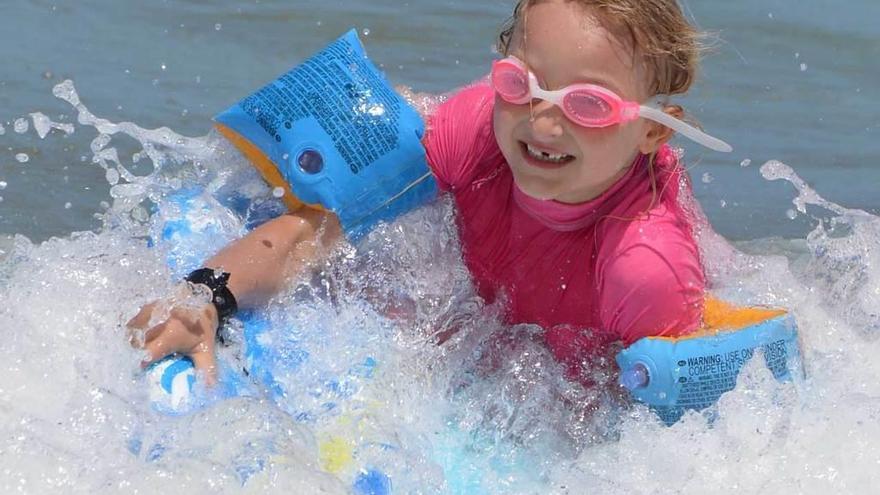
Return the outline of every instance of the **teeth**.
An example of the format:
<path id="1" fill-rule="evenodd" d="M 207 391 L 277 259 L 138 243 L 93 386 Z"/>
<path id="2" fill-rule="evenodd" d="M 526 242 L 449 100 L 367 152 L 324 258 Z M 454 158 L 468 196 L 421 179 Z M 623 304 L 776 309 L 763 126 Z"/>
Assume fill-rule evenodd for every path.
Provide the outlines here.
<path id="1" fill-rule="evenodd" d="M 537 159 L 543 160 L 549 162 L 560 163 L 571 157 L 571 155 L 565 154 L 557 154 L 549 153 L 535 149 L 530 145 L 526 144 L 527 152 L 528 150 L 529 155 Z"/>

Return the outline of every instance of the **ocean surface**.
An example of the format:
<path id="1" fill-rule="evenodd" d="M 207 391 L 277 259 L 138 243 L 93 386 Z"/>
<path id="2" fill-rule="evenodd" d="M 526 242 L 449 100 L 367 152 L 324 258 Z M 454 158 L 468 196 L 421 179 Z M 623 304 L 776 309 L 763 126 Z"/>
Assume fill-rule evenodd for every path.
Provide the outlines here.
<path id="1" fill-rule="evenodd" d="M 682 102 L 697 121 L 736 148 L 732 154 L 709 153 L 681 139 L 697 198 L 714 228 L 699 232 L 708 279 L 715 294 L 733 302 L 789 308 L 798 322 L 805 377 L 779 384 L 756 359 L 746 366 L 735 389 L 704 414 L 691 413 L 669 428 L 644 407 L 567 381 L 532 325 L 504 326 L 498 309 L 477 299 L 460 256 L 451 203 L 442 200 L 370 235 L 358 256 L 345 249 L 266 308 L 280 351 L 309 355 L 285 400 L 230 399 L 183 418 L 170 418 L 155 412 L 124 325 L 143 303 L 171 294 L 175 282 L 163 250 L 144 241 L 163 228 L 164 193 L 194 184 L 211 192 L 202 196 L 208 206 L 190 221 L 220 225 L 223 236 L 241 235 L 242 224 L 217 199 L 230 189 L 271 193 L 253 184 L 250 168 L 210 131 L 211 117 L 354 27 L 371 57 L 394 83 L 439 95 L 487 74 L 498 28 L 513 9 L 511 1 L 345 0 L 306 1 L 156 0 L 149 2 L 4 0 L 0 10 L 0 436 L 0 493 L 370 493 L 358 481 L 374 467 L 389 475 L 395 493 L 874 493 L 880 481 L 880 226 L 880 1 L 707 0 L 683 2 L 689 16 L 715 39 L 698 84 Z M 614 366 L 600 362 L 588 371 L 597 383 L 614 384 Z M 287 414 L 293 407 L 323 411 L 310 421 Z M 223 355 L 234 362 L 241 345 L 234 339 Z M 366 360 L 377 360 L 376 373 L 357 374 Z M 436 346 L 435 335 L 455 329 L 454 337 Z"/>
<path id="2" fill-rule="evenodd" d="M 0 120 L 7 132 L 0 139 L 0 180 L 7 184 L 0 192 L 0 234 L 22 233 L 36 241 L 98 226 L 93 216 L 109 190 L 101 169 L 81 160 L 93 136 L 86 133 L 41 142 L 34 132 L 15 134 L 14 121 L 39 111 L 56 120 L 72 115 L 68 106 L 52 97 L 51 88 L 63 79 L 73 79 L 84 102 L 97 114 L 114 121 L 132 121 L 145 128 L 165 126 L 190 137 L 208 133 L 213 115 L 288 69 L 349 28 L 361 30 L 369 55 L 385 70 L 390 80 L 425 92 L 447 92 L 487 73 L 498 28 L 511 11 L 510 1 L 344 0 L 312 1 L 203 1 L 159 0 L 140 5 L 104 0 L 61 2 L 45 0 L 5 0 L 0 21 Z M 785 162 L 829 200 L 875 213 L 880 211 L 880 35 L 880 3 L 872 0 L 847 1 L 845 8 L 833 1 L 746 0 L 733 3 L 713 0 L 685 2 L 699 27 L 716 35 L 715 49 L 705 58 L 702 78 L 685 101 L 687 109 L 711 132 L 733 143 L 734 154 L 706 153 L 682 139 L 700 201 L 719 232 L 731 239 L 803 236 L 811 226 L 810 216 L 788 217 L 794 192 L 784 184 L 763 181 L 756 167 L 771 158 Z M 20 152 L 30 156 L 25 164 L 15 160 Z"/>

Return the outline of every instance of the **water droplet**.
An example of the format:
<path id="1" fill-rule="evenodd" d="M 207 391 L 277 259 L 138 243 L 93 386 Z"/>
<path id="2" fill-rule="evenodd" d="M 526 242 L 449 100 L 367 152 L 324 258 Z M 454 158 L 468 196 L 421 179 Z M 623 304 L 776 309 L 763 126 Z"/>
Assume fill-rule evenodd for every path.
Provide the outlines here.
<path id="1" fill-rule="evenodd" d="M 52 127 L 52 122 L 43 114 L 39 112 L 36 112 L 31 114 L 32 119 L 34 128 L 40 138 L 40 139 L 44 139 L 48 134 Z"/>
<path id="2" fill-rule="evenodd" d="M 786 216 L 790 219 L 792 220 L 796 219 L 797 215 L 797 213 L 796 211 L 792 209 L 788 209 L 786 212 Z"/>
<path id="3" fill-rule="evenodd" d="M 385 110 L 384 106 L 380 104 L 376 104 L 376 105 L 371 106 L 367 111 L 368 114 L 374 117 L 379 117 L 385 114 Z"/>
<path id="4" fill-rule="evenodd" d="M 64 206 L 65 209 L 70 209 L 72 206 L 73 205 L 69 202 L 66 202 Z"/>
<path id="5" fill-rule="evenodd" d="M 5 189 L 8 185 L 9 184 L 5 181 L 0 181 L 0 190 L 1 190 Z"/>
<path id="6" fill-rule="evenodd" d="M 773 19 L 774 17 L 773 13 L 772 12 L 768 13 L 768 19 Z"/>
<path id="7" fill-rule="evenodd" d="M 702 175 L 702 182 L 707 184 L 712 182 L 715 178 L 709 173 L 707 172 Z"/>
<path id="8" fill-rule="evenodd" d="M 149 219 L 149 215 L 147 211 L 142 207 L 139 206 L 132 209 L 131 214 L 133 219 L 140 222 L 145 222 Z"/>
<path id="9" fill-rule="evenodd" d="M 165 63 L 162 63 L 161 66 L 161 70 L 164 71 L 168 68 L 167 67 Z"/>
<path id="10" fill-rule="evenodd" d="M 220 31 L 222 29 L 222 25 L 221 23 L 217 23 L 214 25 L 214 29 L 217 31 Z"/>
<path id="11" fill-rule="evenodd" d="M 728 205 L 727 204 L 726 200 L 722 199 L 719 202 L 719 204 L 721 208 L 724 208 Z"/>
<path id="12" fill-rule="evenodd" d="M 15 155 L 15 159 L 19 162 L 21 163 L 25 163 L 29 161 L 29 156 L 25 153 L 19 153 Z"/>
<path id="13" fill-rule="evenodd" d="M 797 51 L 794 55 L 795 59 L 799 59 L 800 55 L 799 51 L 798 53 Z"/>
<path id="14" fill-rule="evenodd" d="M 120 176 L 119 172 L 113 168 L 108 168 L 105 174 L 106 181 L 112 186 L 117 184 L 119 180 Z"/>
<path id="15" fill-rule="evenodd" d="M 281 187 L 275 187 L 272 192 L 273 197 L 278 198 L 280 198 L 284 196 L 284 189 Z"/>
<path id="16" fill-rule="evenodd" d="M 290 154 L 286 153 L 282 155 L 282 159 L 286 161 L 287 160 L 289 159 L 289 155 Z"/>
<path id="17" fill-rule="evenodd" d="M 28 131 L 29 127 L 28 119 L 23 118 L 19 118 L 14 121 L 14 131 L 19 134 L 22 134 Z"/>
<path id="18" fill-rule="evenodd" d="M 0 123 L 0 135 L 4 135 L 6 132 L 6 130 L 2 123 L 1 125 Z"/>
<path id="19" fill-rule="evenodd" d="M 800 71 L 802 72 L 806 71 L 808 67 L 806 63 L 801 63 L 800 66 Z"/>
<path id="20" fill-rule="evenodd" d="M 146 191 L 143 185 L 136 183 L 132 183 L 128 184 L 119 184 L 111 187 L 110 196 L 117 199 L 141 196 L 146 193 Z"/>
<path id="21" fill-rule="evenodd" d="M 363 36 L 369 36 L 371 31 L 370 30 L 369 28 L 364 28 L 362 31 Z"/>
<path id="22" fill-rule="evenodd" d="M 317 20 L 316 23 L 317 26 L 322 26 L 323 22 L 321 20 Z"/>
<path id="23" fill-rule="evenodd" d="M 751 164 L 751 160 L 749 159 L 745 159 L 741 161 L 740 166 L 743 167 L 747 167 Z"/>

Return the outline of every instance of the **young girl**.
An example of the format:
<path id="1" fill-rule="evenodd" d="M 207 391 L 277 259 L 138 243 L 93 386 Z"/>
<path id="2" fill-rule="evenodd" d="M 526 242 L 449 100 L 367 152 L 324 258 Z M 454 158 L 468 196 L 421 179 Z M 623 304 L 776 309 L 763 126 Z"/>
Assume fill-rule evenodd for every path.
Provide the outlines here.
<path id="1" fill-rule="evenodd" d="M 575 377 L 584 359 L 618 341 L 627 345 L 644 336 L 686 334 L 701 325 L 705 278 L 689 220 L 677 198 L 690 185 L 675 155 L 666 144 L 674 132 L 656 120 L 675 126 L 683 109 L 663 102 L 652 118 L 596 119 L 584 109 L 601 108 L 611 115 L 620 102 L 624 115 L 667 95 L 685 93 L 693 82 L 697 61 L 697 33 L 685 20 L 675 0 L 520 0 L 508 27 L 500 34 L 499 49 L 506 58 L 494 64 L 491 83 L 477 83 L 448 98 L 430 117 L 424 143 L 429 164 L 442 190 L 454 195 L 464 258 L 479 292 L 487 302 L 503 298 L 508 323 L 536 323 L 545 329 L 546 344 Z M 240 307 L 259 306 L 341 236 L 338 221 L 330 214 L 304 209 L 270 221 L 221 251 L 204 265 L 230 274 L 226 286 Z M 152 362 L 176 351 L 190 356 L 211 382 L 215 374 L 214 346 L 218 315 L 212 303 L 199 310 L 173 308 L 169 314 L 154 315 L 155 303 L 144 307 L 129 325 L 148 329 L 144 345 Z M 685 129 L 690 136 L 720 150 L 727 146 L 693 129 Z M 545 92 L 559 90 L 568 95 L 561 99 Z"/>

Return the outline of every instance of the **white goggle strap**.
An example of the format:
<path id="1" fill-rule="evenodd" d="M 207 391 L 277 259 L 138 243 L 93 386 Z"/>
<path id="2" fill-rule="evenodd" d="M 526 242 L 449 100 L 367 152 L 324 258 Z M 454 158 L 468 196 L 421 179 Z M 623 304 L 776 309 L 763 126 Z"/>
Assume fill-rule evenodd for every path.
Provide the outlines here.
<path id="1" fill-rule="evenodd" d="M 689 139 L 710 149 L 721 152 L 731 152 L 733 149 L 729 144 L 719 139 L 709 135 L 694 127 L 654 107 L 646 105 L 641 105 L 639 111 L 639 116 L 659 123 L 681 134 Z"/>
<path id="2" fill-rule="evenodd" d="M 537 81 L 537 79 L 530 70 L 528 73 L 530 97 L 540 99 L 561 107 L 564 94 L 564 90 L 547 91 L 540 87 Z"/>

